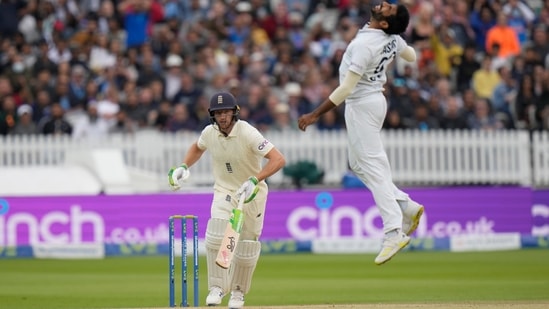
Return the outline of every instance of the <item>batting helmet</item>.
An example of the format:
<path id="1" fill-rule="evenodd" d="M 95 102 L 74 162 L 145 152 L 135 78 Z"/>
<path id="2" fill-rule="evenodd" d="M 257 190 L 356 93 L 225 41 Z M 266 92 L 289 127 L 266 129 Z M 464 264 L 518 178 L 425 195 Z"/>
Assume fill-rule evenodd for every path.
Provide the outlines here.
<path id="1" fill-rule="evenodd" d="M 214 115 L 214 111 L 221 110 L 230 110 L 230 109 L 234 110 L 233 118 L 235 121 L 238 120 L 238 116 L 240 108 L 239 107 L 234 96 L 228 92 L 220 92 L 213 95 L 210 100 L 210 105 L 208 111 L 210 115 L 210 119 L 213 124 L 215 122 Z"/>

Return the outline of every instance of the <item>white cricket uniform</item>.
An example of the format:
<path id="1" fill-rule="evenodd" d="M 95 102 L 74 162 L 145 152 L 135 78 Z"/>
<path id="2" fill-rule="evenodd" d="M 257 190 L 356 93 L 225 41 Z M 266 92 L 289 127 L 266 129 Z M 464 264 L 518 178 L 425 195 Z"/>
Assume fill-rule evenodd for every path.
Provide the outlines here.
<path id="1" fill-rule="evenodd" d="M 362 76 L 358 83 L 346 99 L 345 116 L 349 146 L 349 164 L 352 169 L 371 191 L 382 218 L 385 232 L 401 227 L 402 221 L 402 212 L 396 200 L 406 200 L 408 196 L 393 184 L 390 165 L 382 143 L 380 134 L 387 110 L 387 103 L 382 91 L 387 78 L 386 73 L 387 68 L 394 58 L 402 52 L 407 45 L 405 41 L 398 35 L 389 35 L 378 29 L 370 29 L 366 24 L 357 34 L 344 53 L 339 69 L 340 81 L 342 83 L 348 71 L 352 71 Z"/>
<path id="2" fill-rule="evenodd" d="M 261 170 L 263 157 L 274 147 L 257 129 L 244 120 L 238 120 L 227 137 L 211 124 L 204 128 L 198 140 L 197 145 L 200 149 L 208 151 L 212 157 L 214 184 L 214 195 L 211 207 L 211 218 L 229 220 L 233 208 L 237 206 L 235 194 L 242 184 L 251 176 L 257 175 Z M 251 202 L 244 204 L 243 210 L 245 215 L 240 240 L 258 240 L 262 231 L 268 192 L 268 187 L 265 181 L 258 183 L 259 190 L 255 198 Z"/>

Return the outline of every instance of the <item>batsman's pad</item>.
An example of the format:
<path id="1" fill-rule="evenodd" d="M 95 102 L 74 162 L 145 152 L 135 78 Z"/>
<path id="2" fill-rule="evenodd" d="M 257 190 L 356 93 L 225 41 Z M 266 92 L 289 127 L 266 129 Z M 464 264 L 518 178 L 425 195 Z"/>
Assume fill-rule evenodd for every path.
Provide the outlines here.
<path id="1" fill-rule="evenodd" d="M 261 243 L 258 241 L 244 240 L 239 242 L 235 254 L 232 266 L 230 270 L 231 286 L 231 290 L 241 290 L 245 295 L 250 290 L 252 278 L 261 252 Z"/>
<path id="2" fill-rule="evenodd" d="M 227 224 L 227 220 L 221 219 L 213 218 L 208 221 L 206 232 L 205 242 L 207 262 L 208 280 L 208 288 L 215 286 L 221 287 L 226 294 L 229 290 L 229 274 L 227 269 L 224 269 L 218 266 L 215 261 L 222 241 Z"/>

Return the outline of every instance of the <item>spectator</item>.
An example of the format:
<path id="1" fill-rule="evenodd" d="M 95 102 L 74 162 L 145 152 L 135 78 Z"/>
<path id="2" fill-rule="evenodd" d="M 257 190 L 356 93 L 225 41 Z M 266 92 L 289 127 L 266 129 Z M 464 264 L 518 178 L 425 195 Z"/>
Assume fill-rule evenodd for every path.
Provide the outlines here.
<path id="1" fill-rule="evenodd" d="M 502 129 L 503 125 L 497 120 L 492 111 L 489 101 L 483 98 L 478 98 L 475 103 L 474 114 L 470 115 L 468 119 L 468 126 L 472 129 L 477 130 L 490 131 Z"/>
<path id="2" fill-rule="evenodd" d="M 274 107 L 267 109 L 266 98 L 274 95 L 289 107 L 290 122 L 311 110 L 326 93 L 338 83 L 338 68 L 344 48 L 358 30 L 357 21 L 365 21 L 370 15 L 367 2 L 353 1 L 272 1 L 254 0 L 248 2 L 224 1 L 95 0 L 91 1 L 61 0 L 57 1 L 2 1 L 0 28 L 11 23 L 12 30 L 0 31 L 0 100 L 9 95 L 17 106 L 28 104 L 33 107 L 32 120 L 40 129 L 49 118 L 51 101 L 66 107 L 65 119 L 71 124 L 88 115 L 87 104 L 96 104 L 114 88 L 122 111 L 113 116 L 114 127 L 109 132 L 135 132 L 136 126 L 161 130 L 165 126 L 167 111 L 180 101 L 190 104 L 188 109 L 198 131 L 210 122 L 203 95 L 227 89 L 242 101 L 241 112 L 249 115 L 250 122 L 272 120 L 280 116 Z M 391 81 L 385 91 L 391 108 L 405 127 L 415 126 L 415 107 L 426 104 L 430 116 L 438 120 L 443 128 L 443 119 L 448 112 L 448 97 L 457 96 L 459 105 L 465 114 L 473 114 L 475 97 L 480 96 L 495 104 L 502 96 L 492 93 L 499 82 L 496 71 L 504 66 L 511 69 L 512 78 L 519 84 L 530 75 L 531 93 L 524 90 L 525 95 L 511 112 L 518 127 L 541 128 L 541 115 L 535 107 L 544 90 L 544 78 L 549 66 L 547 35 L 547 0 L 534 7 L 527 7 L 535 2 L 522 0 L 498 1 L 410 1 L 406 4 L 414 13 L 405 37 L 419 55 L 416 65 L 407 65 L 398 60 L 388 72 L 389 79 L 404 86 L 392 86 Z M 504 29 L 520 30 L 519 50 L 508 54 L 506 45 L 486 38 L 488 31 L 497 32 L 503 27 L 494 25 L 496 16 L 508 17 L 509 24 Z M 438 50 L 435 59 L 428 39 L 436 28 L 449 29 L 443 37 L 453 40 L 463 51 L 462 57 L 448 56 Z M 447 82 L 448 95 L 439 94 L 438 81 L 443 79 Z M 491 58 L 491 70 L 482 70 L 481 59 Z M 78 72 L 83 67 L 85 74 L 78 83 L 73 72 Z M 180 92 L 183 84 L 192 85 L 190 91 Z M 339 119 L 337 127 L 346 128 Z M 286 89 L 292 90 L 295 95 L 289 95 Z M 8 14 L 15 7 L 15 15 Z M 261 128 L 272 129 L 273 124 Z M 174 99 L 179 92 L 180 99 Z"/>
<path id="3" fill-rule="evenodd" d="M 275 108 L 274 112 L 273 125 L 268 129 L 282 132 L 287 131 L 292 131 L 297 130 L 297 122 L 291 119 L 290 115 L 290 111 L 289 107 L 287 103 L 279 103 Z"/>
<path id="4" fill-rule="evenodd" d="M 24 104 L 19 106 L 17 110 L 17 114 L 19 118 L 19 120 L 13 129 L 12 134 L 17 135 L 33 135 L 39 133 L 38 130 L 37 125 L 33 122 L 32 117 L 32 108 L 29 104 Z"/>
<path id="5" fill-rule="evenodd" d="M 191 24 L 196 24 L 208 19 L 208 15 L 209 3 L 205 4 L 203 1 L 197 0 L 192 0 L 183 2 L 175 0 L 169 0 L 167 6 L 170 2 L 174 3 L 178 3 L 179 5 L 183 5 L 182 11 L 177 11 L 177 14 L 182 14 L 184 20 Z M 166 8 L 166 14 L 168 14 L 168 8 Z"/>
<path id="6" fill-rule="evenodd" d="M 518 37 L 519 42 L 522 46 L 528 41 L 529 37 L 529 32 L 536 17 L 534 13 L 530 7 L 525 3 L 521 0 L 509 0 L 503 5 L 502 9 L 503 13 L 508 17 L 509 26 L 514 29 Z"/>
<path id="7" fill-rule="evenodd" d="M 459 64 L 463 53 L 463 49 L 460 44 L 456 40 L 456 34 L 451 28 L 445 27 L 440 27 L 431 37 L 431 47 L 433 50 L 435 65 L 438 73 L 442 76 L 447 78 Z"/>
<path id="8" fill-rule="evenodd" d="M 155 115 L 155 119 L 154 126 L 157 130 L 162 131 L 166 131 L 167 129 L 168 122 L 170 119 L 172 115 L 172 104 L 168 101 L 162 101 L 159 105 L 159 107 L 157 111 L 157 115 Z"/>
<path id="9" fill-rule="evenodd" d="M 535 115 L 537 123 L 537 128 L 541 130 L 549 130 L 549 75 L 546 70 L 543 76 L 543 78 L 541 93 L 540 93 L 536 108 Z"/>
<path id="10" fill-rule="evenodd" d="M 398 110 L 401 117 L 402 124 L 406 127 L 410 127 L 414 122 L 414 112 L 416 107 L 422 105 L 427 105 L 427 100 L 422 96 L 421 91 L 422 91 L 419 87 L 419 85 L 410 85 L 408 88 L 408 93 L 407 97 L 408 105 L 400 105 L 400 107 L 394 107 Z"/>
<path id="11" fill-rule="evenodd" d="M 116 122 L 114 126 L 110 128 L 110 129 L 109 133 L 118 134 L 130 134 L 135 133 L 138 129 L 137 123 L 135 122 L 127 116 L 127 114 L 124 110 L 120 109 L 118 113 L 116 115 Z"/>
<path id="12" fill-rule="evenodd" d="M 414 107 L 410 100 L 409 89 L 406 84 L 405 80 L 402 78 L 397 78 L 393 80 L 390 88 L 391 92 L 391 95 L 388 99 L 388 109 L 398 110 L 400 115 L 404 118 L 412 118 L 413 114 Z"/>
<path id="13" fill-rule="evenodd" d="M 532 36 L 532 41 L 530 45 L 533 51 L 534 51 L 539 55 L 539 59 L 542 64 L 547 68 L 549 68 L 549 41 L 547 32 L 548 30 L 547 25 L 539 24 L 534 28 Z"/>
<path id="14" fill-rule="evenodd" d="M 152 95 L 152 105 L 158 108 L 163 101 L 165 100 L 164 91 L 164 85 L 163 80 L 159 79 L 154 79 L 149 85 Z"/>
<path id="15" fill-rule="evenodd" d="M 534 73 L 534 68 L 538 66 L 543 67 L 544 67 L 544 64 L 541 59 L 540 55 L 537 50 L 535 50 L 533 46 L 529 46 L 525 48 L 523 57 L 524 59 L 524 64 L 525 68 L 524 69 L 525 73 L 530 74 Z"/>
<path id="16" fill-rule="evenodd" d="M 498 73 L 492 67 L 492 58 L 489 56 L 485 56 L 482 61 L 480 69 L 476 70 L 473 74 L 471 87 L 474 90 L 477 97 L 489 100 L 492 98 L 493 92 L 495 88 L 500 81 L 500 77 Z"/>
<path id="17" fill-rule="evenodd" d="M 534 92 L 533 79 L 531 75 L 525 75 L 520 84 L 515 104 L 517 119 L 517 128 L 522 129 L 534 129 L 536 126 L 535 112 L 537 104 L 539 99 Z"/>
<path id="18" fill-rule="evenodd" d="M 506 59 L 509 57 L 517 56 L 520 52 L 520 43 L 517 35 L 514 29 L 508 25 L 508 20 L 506 15 L 501 11 L 497 16 L 497 24 L 488 30 L 486 42 L 486 51 L 490 54 L 492 54 L 492 49 L 495 43 L 500 47 L 498 55 L 499 56 Z"/>
<path id="19" fill-rule="evenodd" d="M 291 23 L 290 24 L 289 12 L 288 7 L 284 1 L 279 1 L 274 3 L 275 7 L 273 9 L 273 14 L 269 14 L 260 20 L 260 24 L 262 28 L 266 31 L 270 39 L 273 40 L 278 27 L 282 27 L 289 30 Z"/>
<path id="20" fill-rule="evenodd" d="M 123 20 L 124 29 L 127 34 L 127 40 L 125 44 L 127 48 L 138 47 L 145 43 L 149 37 L 149 23 L 151 22 L 150 9 L 151 11 L 152 0 L 135 0 L 137 1 L 121 0 L 118 5 L 118 10 Z"/>
<path id="21" fill-rule="evenodd" d="M 73 130 L 72 126 L 65 118 L 65 112 L 63 108 L 60 103 L 56 102 L 51 105 L 51 113 L 49 117 L 45 122 L 42 128 L 42 133 L 46 135 L 71 135 Z"/>
<path id="22" fill-rule="evenodd" d="M 252 18 L 249 12 L 249 3 L 245 2 L 241 2 L 238 4 L 244 4 L 245 8 L 241 8 L 241 10 L 237 10 L 236 14 L 233 19 L 231 24 L 228 28 L 228 33 L 227 39 L 229 44 L 233 45 L 236 49 L 238 54 L 244 54 L 245 43 L 246 44 L 250 41 L 251 37 L 252 23 Z"/>
<path id="23" fill-rule="evenodd" d="M 36 94 L 36 99 L 31 105 L 33 109 L 32 117 L 33 115 L 33 121 L 37 124 L 39 129 L 41 130 L 43 123 L 44 119 L 46 119 L 51 113 L 50 109 L 52 101 L 51 100 L 51 92 L 46 89 L 39 89 Z"/>
<path id="24" fill-rule="evenodd" d="M 429 115 L 435 122 L 429 127 L 433 127 L 434 124 L 440 128 L 440 123 L 443 119 L 446 112 L 448 102 L 453 97 L 449 94 L 443 98 L 442 94 L 437 93 L 430 96 L 427 101 L 427 106 Z M 417 110 L 416 113 L 417 116 Z"/>
<path id="25" fill-rule="evenodd" d="M 36 60 L 33 66 L 33 72 L 35 76 L 41 72 L 46 71 L 50 73 L 55 73 L 57 70 L 57 64 L 51 60 L 48 54 L 49 48 L 48 43 L 44 40 L 40 40 L 37 44 L 38 46 L 36 54 L 38 55 Z M 48 81 L 52 81 L 49 78 Z"/>
<path id="26" fill-rule="evenodd" d="M 495 26 L 496 22 L 495 17 L 496 14 L 492 7 L 485 1 L 474 1 L 474 8 L 470 15 L 470 18 L 469 18 L 471 26 L 475 34 L 475 38 L 476 50 L 480 52 L 484 52 L 487 46 L 486 41 L 488 32 L 491 28 Z"/>
<path id="27" fill-rule="evenodd" d="M 399 112 L 398 109 L 389 109 L 387 116 L 385 119 L 383 127 L 385 129 L 391 129 L 395 130 L 400 129 L 405 129 L 406 127 L 403 123 Z"/>
<path id="28" fill-rule="evenodd" d="M 83 27 L 79 28 L 71 37 L 70 41 L 72 45 L 83 46 L 88 46 L 97 44 L 98 37 L 101 33 L 98 26 L 98 17 L 95 12 L 91 12 L 87 14 L 86 19 L 82 21 Z M 95 66 L 89 65 L 93 68 Z"/>
<path id="29" fill-rule="evenodd" d="M 102 98 L 93 103 L 93 105 L 96 105 L 97 112 L 97 116 L 100 128 L 100 134 L 104 134 L 101 132 L 109 132 L 116 123 L 116 116 L 120 110 L 120 106 L 118 102 L 118 91 L 115 87 L 111 87 Z"/>
<path id="30" fill-rule="evenodd" d="M 422 131 L 426 131 L 436 129 L 440 127 L 438 120 L 430 115 L 428 105 L 419 105 L 415 107 L 414 113 L 414 117 L 411 122 L 409 128 L 417 129 Z"/>
<path id="31" fill-rule="evenodd" d="M 85 109 L 88 101 L 88 98 L 86 93 L 87 81 L 86 71 L 81 65 L 77 65 L 72 67 L 70 75 L 70 79 L 68 87 L 68 94 L 71 108 Z"/>
<path id="32" fill-rule="evenodd" d="M 157 80 L 161 80 L 164 78 L 160 72 L 161 68 L 161 64 L 158 58 L 154 53 L 151 48 L 149 44 L 145 44 L 140 47 L 141 54 L 141 58 L 138 65 L 138 77 L 136 81 L 138 87 L 143 87 L 149 85 L 152 81 Z"/>
<path id="33" fill-rule="evenodd" d="M 6 135 L 12 132 L 18 121 L 17 106 L 14 98 L 10 95 L 3 97 L 0 112 L 0 135 Z"/>
<path id="34" fill-rule="evenodd" d="M 417 49 L 421 51 L 425 48 L 430 48 L 430 38 L 434 35 L 436 31 L 435 26 L 433 23 L 434 7 L 432 3 L 427 1 L 422 1 L 419 5 L 418 13 L 412 16 L 411 25 L 408 36 L 409 36 L 409 42 Z"/>
<path id="35" fill-rule="evenodd" d="M 59 63 L 68 62 L 72 59 L 72 54 L 65 39 L 57 35 L 54 39 L 53 44 L 50 46 L 47 54 L 50 61 L 59 66 Z"/>
<path id="36" fill-rule="evenodd" d="M 69 76 L 61 74 L 62 75 L 58 75 L 52 99 L 54 102 L 58 102 L 63 108 L 66 112 L 72 108 L 69 92 Z"/>
<path id="37" fill-rule="evenodd" d="M 98 102 L 91 102 L 87 107 L 87 111 L 84 117 L 81 117 L 78 122 L 74 123 L 74 130 L 72 133 L 72 137 L 75 139 L 98 139 L 105 138 L 109 132 L 109 128 L 108 123 L 101 118 L 98 113 Z"/>
<path id="38" fill-rule="evenodd" d="M 295 82 L 288 82 L 284 87 L 284 93 L 287 97 L 287 100 L 289 107 L 290 118 L 295 122 L 298 118 L 301 115 L 312 111 L 313 106 L 310 101 L 306 99 L 303 95 L 302 89 L 300 84 Z"/>
<path id="39" fill-rule="evenodd" d="M 167 100 L 173 100 L 174 96 L 180 91 L 181 87 L 181 77 L 182 73 L 181 69 L 183 64 L 183 59 L 179 55 L 175 54 L 170 54 L 167 58 L 165 63 L 166 69 L 164 77 L 165 87 L 165 96 Z"/>
<path id="40" fill-rule="evenodd" d="M 89 61 L 88 63 L 90 70 L 97 73 L 102 71 L 108 67 L 114 67 L 116 63 L 116 55 L 112 52 L 111 47 L 111 42 L 107 34 L 98 33 L 100 34 L 95 34 L 95 39 L 91 48 L 89 56 Z"/>
<path id="41" fill-rule="evenodd" d="M 504 66 L 499 69 L 498 72 L 500 76 L 500 83 L 495 88 L 491 100 L 495 113 L 500 115 L 506 129 L 513 128 L 516 117 L 515 112 L 515 101 L 518 89 L 517 88 L 517 81 L 512 78 L 510 69 Z"/>
<path id="42" fill-rule="evenodd" d="M 464 46 L 473 41 L 474 41 L 474 31 L 471 26 L 468 20 L 467 2 L 463 1 L 457 1 L 446 4 L 442 9 L 442 18 L 439 28 L 445 29 L 452 30 L 455 42 L 460 46 Z"/>
<path id="43" fill-rule="evenodd" d="M 131 121 L 136 123 L 138 127 L 145 127 L 147 123 L 147 111 L 145 106 L 140 104 L 139 96 L 143 94 L 143 90 L 139 90 L 139 93 L 134 92 L 130 92 L 126 93 L 126 98 L 125 102 L 121 107 L 125 114 L 125 117 Z"/>
<path id="44" fill-rule="evenodd" d="M 314 106 L 319 105 L 322 101 L 322 92 L 321 90 L 324 84 L 320 77 L 320 72 L 316 68 L 312 68 L 311 70 L 306 73 L 303 83 L 302 90 L 302 96 L 309 102 Z"/>
<path id="45" fill-rule="evenodd" d="M 295 56 L 299 56 L 305 51 L 308 41 L 308 35 L 303 29 L 303 25 L 304 19 L 302 14 L 298 12 L 291 12 L 289 17 L 290 27 L 287 32 L 287 36 L 289 40 L 292 45 L 294 52 Z M 285 29 L 284 27 L 280 27 L 277 29 Z M 347 29 L 352 26 L 346 25 Z"/>
<path id="46" fill-rule="evenodd" d="M 263 91 L 266 93 L 265 106 L 266 113 L 258 120 L 256 125 L 259 130 L 264 132 L 268 131 L 271 127 L 275 126 L 275 118 L 277 115 L 281 105 L 286 103 L 282 102 L 278 96 L 267 91 Z"/>
<path id="47" fill-rule="evenodd" d="M 326 131 L 339 130 L 345 127 L 342 124 L 342 114 L 340 110 L 340 108 L 334 108 L 321 116 L 316 124 L 317 129 L 321 131 Z"/>
<path id="48" fill-rule="evenodd" d="M 449 130 L 459 130 L 468 129 L 467 123 L 467 119 L 463 109 L 460 105 L 459 101 L 454 95 L 447 100 L 446 109 L 443 117 L 440 123 L 442 129 Z"/>
<path id="49" fill-rule="evenodd" d="M 32 69 L 37 60 L 37 56 L 33 49 L 33 46 L 29 43 L 25 42 L 21 45 L 20 49 L 20 53 L 21 55 L 22 61 L 25 67 L 25 71 L 32 73 Z"/>
<path id="50" fill-rule="evenodd" d="M 208 96 L 202 95 L 197 99 L 195 106 L 194 104 L 194 109 L 193 113 L 196 117 L 197 121 L 197 130 L 201 131 L 203 128 L 211 123 L 210 119 L 210 115 L 208 110 L 209 104 Z M 243 111 L 247 110 L 245 107 L 241 106 L 240 114 L 244 114 Z M 245 116 L 247 117 L 247 113 Z"/>
<path id="51" fill-rule="evenodd" d="M 177 104 L 181 103 L 189 106 L 189 110 L 194 110 L 194 105 L 200 95 L 201 96 L 203 94 L 203 90 L 195 86 L 193 76 L 188 73 L 183 72 L 180 79 L 180 88 L 178 92 L 174 96 L 172 100 L 172 104 Z M 190 115 L 193 117 L 194 119 L 194 115 Z"/>
<path id="52" fill-rule="evenodd" d="M 460 60 L 456 68 L 456 91 L 463 91 L 471 87 L 471 81 L 474 74 L 481 66 L 479 62 L 476 58 L 476 47 L 472 44 L 468 44 L 465 48 Z"/>
<path id="53" fill-rule="evenodd" d="M 4 1 L 0 1 L 0 33 L 4 37 L 11 38 L 15 36 L 18 31 L 18 26 L 19 22 L 18 18 L 19 14 L 19 10 L 18 5 L 20 4 L 19 1 L 9 0 Z"/>
<path id="54" fill-rule="evenodd" d="M 114 35 L 116 34 L 112 33 L 111 23 L 113 20 L 117 20 L 116 13 L 116 9 L 112 0 L 104 0 L 100 2 L 100 6 L 97 11 L 89 11 L 97 14 L 97 24 L 98 32 L 102 34 L 107 34 Z"/>
<path id="55" fill-rule="evenodd" d="M 441 78 L 436 81 L 434 91 L 432 91 L 431 95 L 428 101 L 430 102 L 431 108 L 431 115 L 432 115 L 439 119 L 444 114 L 444 110 L 446 110 L 447 105 L 447 101 L 452 100 L 452 88 L 450 80 L 446 78 Z M 436 114 L 434 107 L 438 107 L 436 109 Z M 434 103 L 438 106 L 433 106 Z"/>
<path id="56" fill-rule="evenodd" d="M 189 110 L 189 106 L 181 103 L 174 105 L 173 111 L 173 115 L 168 121 L 166 125 L 166 131 L 171 133 L 186 131 L 197 131 L 197 123 L 190 115 Z"/>
<path id="57" fill-rule="evenodd" d="M 467 89 L 461 93 L 460 100 L 462 103 L 462 108 L 463 110 L 464 116 L 467 120 L 472 114 L 474 114 L 475 109 L 475 105 L 477 98 L 473 89 Z"/>
<path id="58" fill-rule="evenodd" d="M 150 87 L 144 87 L 140 89 L 138 97 L 138 108 L 137 112 L 138 112 L 136 120 L 140 128 L 148 127 L 157 121 L 154 117 L 156 114 L 157 105 L 155 107 L 153 93 Z"/>
<path id="59" fill-rule="evenodd" d="M 53 2 L 54 4 L 55 14 L 57 21 L 60 25 L 59 27 L 64 31 L 66 35 L 71 35 L 74 33 L 74 29 L 78 27 L 78 21 L 81 17 L 80 9 L 76 4 L 75 0 L 58 0 Z"/>

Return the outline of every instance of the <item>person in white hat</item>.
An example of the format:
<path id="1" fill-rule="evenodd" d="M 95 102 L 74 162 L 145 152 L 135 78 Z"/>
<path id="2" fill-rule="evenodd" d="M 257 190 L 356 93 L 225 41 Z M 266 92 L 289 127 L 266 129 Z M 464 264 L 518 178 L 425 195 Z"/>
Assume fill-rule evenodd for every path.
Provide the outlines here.
<path id="1" fill-rule="evenodd" d="M 18 121 L 13 129 L 12 134 L 17 135 L 30 135 L 37 134 L 38 130 L 37 126 L 33 121 L 32 114 L 33 116 L 33 110 L 31 106 L 27 104 L 23 104 L 18 107 L 17 112 L 18 117 L 19 117 Z"/>

